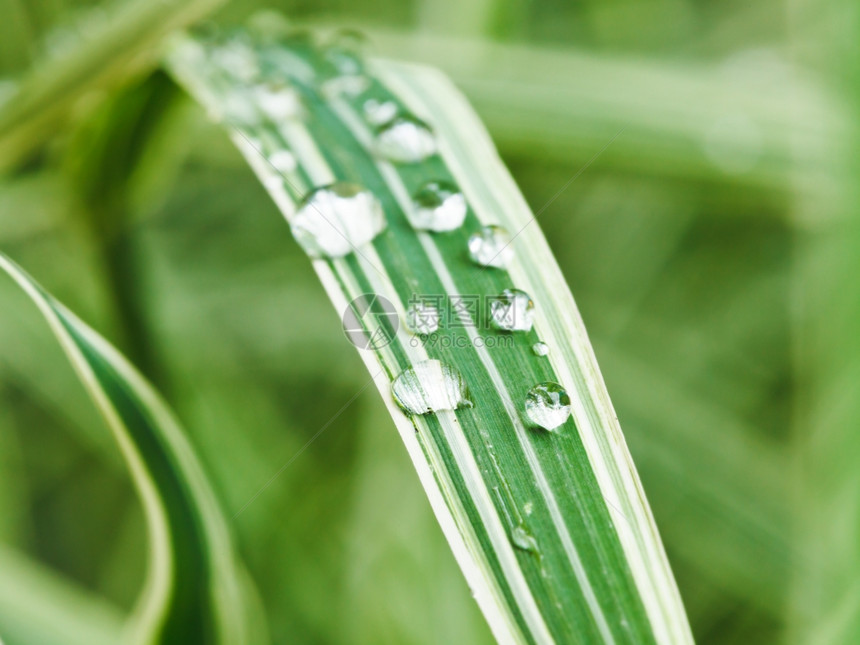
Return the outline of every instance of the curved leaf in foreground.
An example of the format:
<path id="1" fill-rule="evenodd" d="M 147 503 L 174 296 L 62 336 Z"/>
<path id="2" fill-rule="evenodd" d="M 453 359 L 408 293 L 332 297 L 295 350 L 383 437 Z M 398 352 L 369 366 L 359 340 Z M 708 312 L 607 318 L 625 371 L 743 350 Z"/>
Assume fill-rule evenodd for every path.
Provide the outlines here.
<path id="1" fill-rule="evenodd" d="M 225 39 L 179 40 L 169 55 L 170 70 L 211 113 L 221 119 L 292 227 L 339 312 L 350 306 L 370 341 L 361 354 L 389 408 L 448 541 L 497 639 L 503 643 L 691 643 L 690 631 L 666 557 L 574 301 L 533 216 L 471 108 L 445 78 L 433 70 L 381 61 L 364 62 L 355 52 L 356 36 L 349 33 L 318 49 L 306 35 L 256 38 L 241 32 Z M 470 240 L 490 224 L 505 228 L 513 239 L 509 264 L 502 254 L 472 252 L 485 268 L 470 260 Z M 428 311 L 438 314 L 428 322 L 415 319 Z M 384 297 L 361 300 L 362 293 Z M 394 311 L 379 310 L 386 300 Z"/>
<path id="2" fill-rule="evenodd" d="M 110 427 L 128 465 L 142 501 L 148 525 L 151 551 L 147 584 L 139 602 L 138 612 L 128 625 L 126 642 L 138 643 L 195 643 L 256 644 L 263 626 L 251 623 L 254 598 L 232 548 L 225 520 L 205 476 L 184 435 L 155 391 L 113 347 L 41 288 L 27 273 L 0 253 L 0 268 L 13 278 L 39 308 L 93 400 Z"/>

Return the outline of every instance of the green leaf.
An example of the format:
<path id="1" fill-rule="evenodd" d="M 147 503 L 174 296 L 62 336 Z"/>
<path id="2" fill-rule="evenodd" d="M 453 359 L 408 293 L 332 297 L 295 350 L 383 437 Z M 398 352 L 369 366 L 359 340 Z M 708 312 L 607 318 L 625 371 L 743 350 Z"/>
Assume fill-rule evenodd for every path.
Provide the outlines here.
<path id="1" fill-rule="evenodd" d="M 260 642 L 262 626 L 254 612 L 255 596 L 236 557 L 226 523 L 200 465 L 184 435 L 157 393 L 113 347 L 41 288 L 30 276 L 4 255 L 0 254 L 0 265 L 35 302 L 112 431 L 131 472 L 141 499 L 147 520 L 151 552 L 147 582 L 136 613 L 129 624 L 127 636 L 131 642 L 152 643 L 206 642 L 231 644 Z"/>
<path id="2" fill-rule="evenodd" d="M 122 628 L 122 615 L 120 610 L 85 588 L 75 585 L 19 552 L 0 545 L 0 566 L 3 572 L 0 582 L 0 642 L 5 638 L 10 645 L 17 643 L 32 643 L 40 645 L 112 645 L 118 642 Z"/>
<path id="3" fill-rule="evenodd" d="M 390 343 L 360 352 L 399 431 L 447 539 L 498 642 L 505 643 L 596 642 L 637 643 L 686 643 L 692 640 L 681 602 L 649 509 L 575 304 L 534 217 L 502 164 L 484 128 L 457 90 L 435 70 L 379 60 L 362 62 L 350 49 L 357 38 L 345 35 L 326 48 L 317 48 L 306 35 L 254 37 L 243 32 L 225 39 L 178 39 L 169 56 L 169 69 L 212 114 L 219 116 L 299 238 L 308 235 L 299 231 L 297 209 L 311 189 L 338 181 L 358 183 L 380 200 L 386 228 L 369 242 L 354 242 L 343 256 L 320 255 L 312 263 L 339 313 L 351 306 L 369 339 L 389 332 Z M 391 334 L 391 318 L 372 306 L 368 315 L 350 302 L 365 293 L 387 298 L 402 322 L 413 299 L 473 297 L 481 304 L 511 287 L 526 291 L 536 304 L 533 329 L 508 333 L 485 327 L 486 317 L 466 309 L 449 318 L 442 331 L 426 338 L 399 327 Z M 365 110 L 368 100 L 393 104 L 400 114 L 413 114 L 431 126 L 437 154 L 417 154 L 415 162 L 395 162 L 383 153 Z M 392 383 L 404 372 L 426 369 L 427 361 L 438 361 L 464 380 L 473 406 L 456 404 L 462 392 L 425 414 L 405 414 L 392 397 Z M 416 215 L 411 196 L 428 180 L 455 183 L 469 205 L 463 225 L 441 234 L 417 230 L 409 222 Z M 537 428 L 524 411 L 528 391 L 542 381 L 562 384 L 570 395 L 572 416 L 552 433 Z M 513 237 L 514 259 L 506 269 L 480 267 L 468 260 L 468 238 L 490 223 L 506 228 Z M 434 390 L 442 370 L 432 382 L 419 378 L 418 398 Z M 550 347 L 548 356 L 538 356 L 531 347 L 540 340 Z M 345 240 L 348 230 L 325 219 Z M 296 302 L 290 315 L 302 316 L 301 302 Z"/>

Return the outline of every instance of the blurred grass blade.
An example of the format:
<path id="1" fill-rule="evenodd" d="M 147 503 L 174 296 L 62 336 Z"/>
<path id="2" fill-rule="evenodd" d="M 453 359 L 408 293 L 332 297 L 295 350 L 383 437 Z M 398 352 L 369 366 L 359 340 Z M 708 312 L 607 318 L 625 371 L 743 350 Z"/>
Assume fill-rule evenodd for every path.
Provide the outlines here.
<path id="1" fill-rule="evenodd" d="M 30 296 L 46 319 L 78 375 L 108 423 L 130 469 L 142 501 L 148 524 L 151 551 L 148 580 L 136 614 L 129 626 L 129 641 L 143 643 L 185 643 L 198 642 L 236 644 L 256 642 L 259 626 L 250 622 L 254 598 L 234 553 L 227 526 L 201 468 L 183 434 L 157 394 L 112 346 L 55 300 L 13 262 L 0 253 L 0 266 Z"/>
<path id="2" fill-rule="evenodd" d="M 575 304 L 537 224 L 474 113 L 445 77 L 433 70 L 383 61 L 364 61 L 355 53 L 356 35 L 343 33 L 325 48 L 318 48 L 306 35 L 256 36 L 241 32 L 222 38 L 178 40 L 167 61 L 174 74 L 213 115 L 219 116 L 307 249 L 309 206 L 297 215 L 301 201 L 312 189 L 339 181 L 357 183 L 378 199 L 384 214 L 384 231 L 344 248 L 360 214 L 335 212 L 339 226 L 324 215 L 311 246 L 332 227 L 339 235 L 326 241 L 344 252 L 319 253 L 312 263 L 339 312 L 361 294 L 379 294 L 392 303 L 401 321 L 414 301 L 435 299 L 447 320 L 442 331 L 428 338 L 399 327 L 389 342 L 360 352 L 393 417 L 449 543 L 499 643 L 689 643 L 692 639 L 677 589 Z M 427 181 L 450 182 L 461 189 L 469 206 L 463 224 L 443 233 L 420 232 L 409 223 L 417 216 L 412 197 Z M 485 318 L 473 306 L 450 306 L 460 298 L 486 310 L 487 299 L 511 288 L 525 290 L 535 303 L 533 329 L 511 333 L 485 329 Z M 553 432 L 537 430 L 524 411 L 528 390 L 542 382 L 559 383 L 570 393 L 572 416 Z M 490 224 L 503 226 L 513 235 L 514 258 L 507 269 L 481 268 L 468 260 L 469 236 Z M 419 385 L 413 394 L 438 397 L 415 414 L 405 415 L 392 397 L 392 383 L 407 370 L 417 370 Z M 406 118 L 408 143 L 398 150 L 398 134 L 380 136 L 393 115 L 414 115 L 433 129 L 430 134 Z M 379 339 L 391 318 L 367 314 L 353 307 L 369 339 Z M 435 386 L 457 387 L 456 372 L 465 380 L 473 406 L 457 404 L 461 393 Z M 549 346 L 549 355 L 538 355 L 531 347 L 540 340 Z"/>
<path id="3" fill-rule="evenodd" d="M 73 584 L 44 566 L 21 553 L 0 545 L 0 606 L 0 643 L 4 637 L 9 645 L 35 643 L 39 645 L 115 645 L 119 640 L 122 630 L 122 614 L 120 610 L 87 589 Z"/>
<path id="4" fill-rule="evenodd" d="M 142 74 L 157 61 L 162 39 L 175 30 L 201 19 L 221 5 L 225 0 L 171 0 L 159 2 L 148 0 L 131 0 L 127 2 L 115 3 L 108 9 L 100 5 L 91 9 L 103 23 L 96 32 L 77 32 L 74 47 L 60 55 L 44 60 L 23 78 L 14 93 L 0 104 L 0 171 L 12 167 L 51 137 L 56 135 L 57 128 L 66 122 L 83 100 L 99 99 L 99 92 L 115 88 L 136 74 Z"/>

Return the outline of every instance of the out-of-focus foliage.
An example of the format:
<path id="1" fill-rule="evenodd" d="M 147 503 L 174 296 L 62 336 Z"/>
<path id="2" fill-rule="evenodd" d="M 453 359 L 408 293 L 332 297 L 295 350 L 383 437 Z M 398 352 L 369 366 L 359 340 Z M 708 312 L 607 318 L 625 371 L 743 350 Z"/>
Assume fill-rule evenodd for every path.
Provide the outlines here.
<path id="1" fill-rule="evenodd" d="M 577 299 L 672 562 L 698 643 L 856 641 L 858 565 L 856 459 L 857 259 L 856 130 L 843 125 L 860 83 L 844 66 L 855 60 L 860 28 L 849 20 L 851 3 L 835 0 L 828 12 L 807 3 L 707 3 L 678 0 L 560 2 L 377 2 L 276 2 L 293 20 L 379 27 L 381 54 L 435 63 L 448 35 L 485 41 L 525 55 L 570 56 L 579 73 L 550 91 L 509 67 L 462 79 L 533 208 L 541 209 L 614 134 L 614 124 L 636 123 L 539 216 Z M 239 510 L 365 382 L 364 372 L 303 255 L 272 204 L 228 141 L 190 102 L 173 94 L 163 77 L 137 78 L 120 94 L 90 96 L 35 154 L 0 179 L 0 246 L 137 362 L 177 409 L 229 510 Z M 489 642 L 489 634 L 450 555 L 382 405 L 368 392 L 360 397 L 234 521 L 241 548 L 264 599 L 275 642 L 378 643 Z M 0 280 L 0 541 L 65 576 L 109 618 L 129 609 L 142 580 L 145 545 L 142 514 L 110 440 L 50 338 L 10 284 Z M 0 0 L 0 71 L 23 75 L 82 3 Z M 243 21 L 259 3 L 235 1 L 220 11 L 222 22 Z M 580 83 L 599 89 L 602 102 L 592 106 L 565 88 Z M 735 96 L 712 91 L 725 75 L 738 77 Z M 104 191 L 111 194 L 109 220 L 94 217 Z M 782 87 L 786 113 L 773 114 L 773 86 Z M 494 69 L 490 58 L 464 60 L 462 68 Z M 21 559 L 16 576 L 45 575 Z"/>

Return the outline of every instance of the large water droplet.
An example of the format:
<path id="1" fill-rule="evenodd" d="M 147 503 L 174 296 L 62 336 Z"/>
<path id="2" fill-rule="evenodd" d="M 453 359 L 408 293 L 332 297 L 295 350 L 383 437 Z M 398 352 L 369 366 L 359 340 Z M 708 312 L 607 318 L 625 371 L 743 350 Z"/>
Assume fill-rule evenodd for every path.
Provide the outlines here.
<path id="1" fill-rule="evenodd" d="M 380 155 L 394 162 L 407 163 L 414 163 L 422 161 L 436 152 L 436 142 L 435 137 L 427 124 L 417 118 L 407 115 L 401 115 L 391 120 L 380 128 L 377 133 L 376 147 Z"/>
<path id="2" fill-rule="evenodd" d="M 467 208 L 465 197 L 456 186 L 447 182 L 430 181 L 424 184 L 415 194 L 413 198 L 413 211 L 410 215 L 410 219 L 413 226 L 418 229 L 439 232 L 449 231 L 460 227 L 465 219 Z"/>
<path id="3" fill-rule="evenodd" d="M 536 342 L 532 347 L 533 353 L 538 356 L 545 356 L 549 354 L 550 350 L 549 346 L 543 342 Z"/>
<path id="4" fill-rule="evenodd" d="M 418 363 L 402 372 L 393 382 L 392 391 L 396 402 L 407 413 L 421 415 L 444 410 L 453 410 L 463 407 L 471 407 L 467 386 L 461 375 L 452 367 L 437 360 L 427 360 Z"/>
<path id="5" fill-rule="evenodd" d="M 316 257 L 324 256 L 341 257 L 353 251 L 356 247 L 371 241 L 386 228 L 387 223 L 379 200 L 370 192 L 357 184 L 340 182 L 315 189 L 305 198 L 291 223 L 292 234 L 309 255 Z"/>
<path id="6" fill-rule="evenodd" d="M 528 331 L 533 327 L 534 305 L 530 296 L 526 293 L 517 289 L 505 289 L 501 295 L 490 303 L 490 317 L 492 325 L 499 329 L 509 331 Z"/>
<path id="7" fill-rule="evenodd" d="M 409 307 L 406 314 L 406 319 L 407 327 L 415 333 L 423 335 L 428 335 L 437 331 L 440 325 L 440 313 L 433 305 L 426 303 L 418 302 Z"/>
<path id="8" fill-rule="evenodd" d="M 569 395 L 560 384 L 552 382 L 545 382 L 532 387 L 527 394 L 525 405 L 526 414 L 533 424 L 547 430 L 552 430 L 564 424 L 572 412 Z"/>
<path id="9" fill-rule="evenodd" d="M 483 227 L 469 238 L 468 245 L 470 259 L 481 266 L 488 266 L 498 268 L 506 268 L 513 256 L 513 250 L 510 245 L 511 239 L 506 229 L 493 225 Z"/>
<path id="10" fill-rule="evenodd" d="M 523 525 L 516 525 L 511 531 L 511 541 L 516 547 L 522 550 L 534 553 L 539 553 L 537 540 L 528 531 Z"/>
<path id="11" fill-rule="evenodd" d="M 364 103 L 362 107 L 365 118 L 368 122 L 375 126 L 381 126 L 390 121 L 398 114 L 398 107 L 396 103 L 390 100 L 380 101 L 374 98 L 370 98 Z"/>

